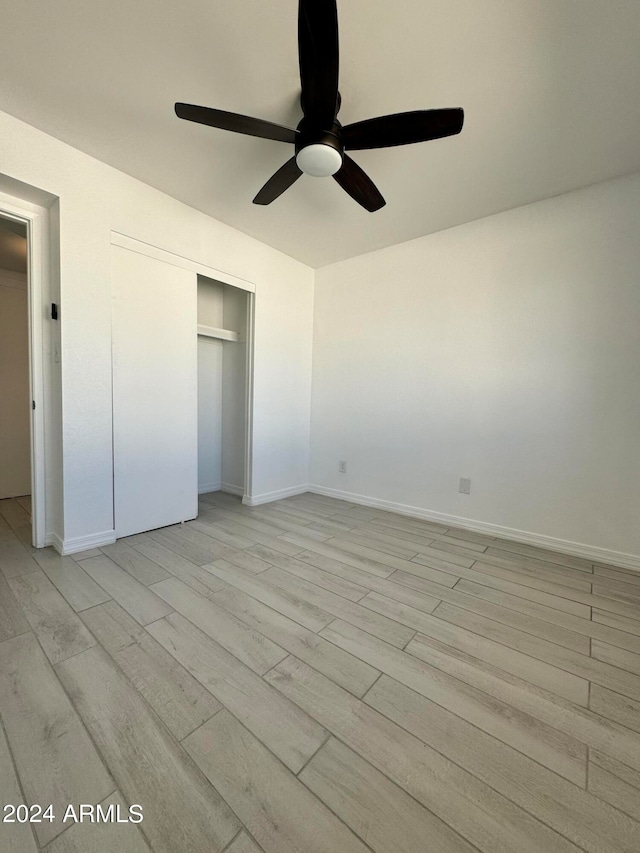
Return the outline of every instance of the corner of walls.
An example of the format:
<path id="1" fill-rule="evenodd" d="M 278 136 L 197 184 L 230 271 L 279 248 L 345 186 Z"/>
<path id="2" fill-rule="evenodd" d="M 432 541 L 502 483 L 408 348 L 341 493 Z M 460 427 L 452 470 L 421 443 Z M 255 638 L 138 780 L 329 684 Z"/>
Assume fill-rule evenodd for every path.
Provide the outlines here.
<path id="1" fill-rule="evenodd" d="M 636 364 L 640 363 L 640 299 L 637 286 L 640 244 L 632 226 L 640 206 L 640 173 L 599 184 L 322 268 L 316 272 L 315 296 L 310 490 L 533 543 L 629 568 L 640 568 L 640 530 L 636 522 L 640 496 L 640 457 L 635 452 L 639 415 Z M 459 477 L 472 479 L 471 496 L 458 494 Z M 348 460 L 348 475 L 338 473 L 338 460 Z"/>

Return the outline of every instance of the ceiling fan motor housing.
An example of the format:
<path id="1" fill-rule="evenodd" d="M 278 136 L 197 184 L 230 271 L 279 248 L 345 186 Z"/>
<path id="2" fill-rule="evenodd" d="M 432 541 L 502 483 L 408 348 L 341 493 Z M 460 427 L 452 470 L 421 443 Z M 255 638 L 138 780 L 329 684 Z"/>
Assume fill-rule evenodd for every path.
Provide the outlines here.
<path id="1" fill-rule="evenodd" d="M 309 127 L 303 118 L 298 127 L 295 148 L 297 166 L 306 174 L 317 177 L 325 177 L 333 175 L 339 171 L 342 166 L 344 147 L 341 141 L 339 123 L 334 122 L 331 131 L 324 131 Z"/>

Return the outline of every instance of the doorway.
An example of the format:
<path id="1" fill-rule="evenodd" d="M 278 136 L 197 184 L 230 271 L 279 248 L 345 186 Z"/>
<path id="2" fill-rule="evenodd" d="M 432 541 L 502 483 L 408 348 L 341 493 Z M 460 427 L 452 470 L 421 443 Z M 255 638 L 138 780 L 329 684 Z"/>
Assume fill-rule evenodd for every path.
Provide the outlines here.
<path id="1" fill-rule="evenodd" d="M 0 407 L 0 501 L 15 500 L 30 516 L 31 480 L 31 455 L 29 357 L 28 253 L 27 227 L 24 222 L 0 217 L 0 399 L 3 403 Z"/>
<path id="2" fill-rule="evenodd" d="M 2 514 L 25 544 L 41 547 L 49 544 L 45 514 L 45 361 L 44 357 L 45 297 L 48 293 L 49 262 L 48 257 L 48 209 L 0 192 L 0 495 Z"/>

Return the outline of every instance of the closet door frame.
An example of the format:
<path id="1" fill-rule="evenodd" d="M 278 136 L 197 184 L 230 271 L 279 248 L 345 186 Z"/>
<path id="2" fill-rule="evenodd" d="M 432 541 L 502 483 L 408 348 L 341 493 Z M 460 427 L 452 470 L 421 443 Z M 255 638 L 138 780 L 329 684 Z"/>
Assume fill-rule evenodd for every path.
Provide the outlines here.
<path id="1" fill-rule="evenodd" d="M 176 254 L 116 231 L 111 231 L 111 244 L 149 257 L 240 289 L 247 293 L 246 374 L 245 425 L 245 468 L 243 500 L 252 496 L 253 428 L 253 417 L 254 335 L 255 301 L 255 285 L 251 282 L 226 272 Z M 194 328 L 194 337 L 198 329 Z"/>

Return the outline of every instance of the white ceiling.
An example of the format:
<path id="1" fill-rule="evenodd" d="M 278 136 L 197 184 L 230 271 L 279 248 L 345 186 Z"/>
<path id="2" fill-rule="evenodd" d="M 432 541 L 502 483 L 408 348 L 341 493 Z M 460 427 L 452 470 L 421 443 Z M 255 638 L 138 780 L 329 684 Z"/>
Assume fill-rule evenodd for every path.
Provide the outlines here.
<path id="1" fill-rule="evenodd" d="M 353 153 L 387 198 L 387 206 L 375 214 L 366 213 L 331 180 L 305 176 L 268 208 L 251 204 L 257 189 L 294 153 L 290 145 L 228 133 L 179 120 L 172 111 L 175 100 L 249 114 L 295 127 L 300 117 L 297 53 L 297 0 L 111 0 L 101 3 L 84 0 L 0 0 L 0 108 L 31 124 L 310 265 L 316 267 L 640 169 L 640 3 L 636 0 L 339 0 L 342 124 L 382 114 L 421 108 L 464 106 L 466 121 L 461 136 L 407 147 Z"/>

